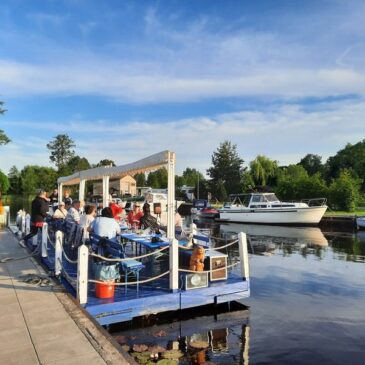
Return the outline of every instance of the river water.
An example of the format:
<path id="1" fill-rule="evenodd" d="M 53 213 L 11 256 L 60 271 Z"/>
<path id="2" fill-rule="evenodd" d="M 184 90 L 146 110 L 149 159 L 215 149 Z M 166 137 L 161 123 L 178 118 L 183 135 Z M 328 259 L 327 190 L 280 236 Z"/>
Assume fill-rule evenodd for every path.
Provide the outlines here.
<path id="1" fill-rule="evenodd" d="M 139 327 L 130 327 L 112 334 L 121 342 L 126 342 L 130 345 L 143 343 L 159 345 L 170 348 L 178 348 L 183 351 L 184 357 L 180 359 L 180 364 L 202 364 L 206 362 L 221 364 L 341 364 L 349 362 L 353 365 L 365 364 L 365 232 L 323 232 L 318 228 L 280 227 L 253 225 L 224 224 L 215 227 L 215 233 L 230 238 L 240 231 L 248 233 L 250 252 L 251 298 L 244 300 L 244 304 L 249 306 L 249 310 L 219 315 L 215 318 L 205 313 L 193 319 L 187 320 L 190 315 L 184 312 L 182 320 L 158 321 L 151 325 L 142 322 Z M 202 340 L 209 344 L 208 349 L 199 351 L 188 347 L 194 339 Z M 231 251 L 228 255 L 238 255 L 237 249 Z"/>

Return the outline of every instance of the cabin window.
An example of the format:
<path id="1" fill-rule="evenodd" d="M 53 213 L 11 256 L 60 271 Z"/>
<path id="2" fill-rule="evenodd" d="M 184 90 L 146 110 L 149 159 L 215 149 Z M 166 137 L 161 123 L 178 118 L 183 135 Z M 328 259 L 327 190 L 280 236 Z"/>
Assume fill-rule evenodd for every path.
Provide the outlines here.
<path id="1" fill-rule="evenodd" d="M 265 201 L 264 196 L 260 195 L 253 195 L 252 199 L 252 203 L 266 202 Z"/>

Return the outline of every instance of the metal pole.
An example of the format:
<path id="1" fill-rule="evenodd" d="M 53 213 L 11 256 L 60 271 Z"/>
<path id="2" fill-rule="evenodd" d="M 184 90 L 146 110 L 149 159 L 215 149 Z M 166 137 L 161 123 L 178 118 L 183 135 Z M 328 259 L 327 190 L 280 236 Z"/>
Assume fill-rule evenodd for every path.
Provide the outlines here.
<path id="1" fill-rule="evenodd" d="M 57 276 L 61 274 L 62 268 L 62 248 L 63 236 L 63 232 L 58 230 L 55 235 L 55 275 Z"/>

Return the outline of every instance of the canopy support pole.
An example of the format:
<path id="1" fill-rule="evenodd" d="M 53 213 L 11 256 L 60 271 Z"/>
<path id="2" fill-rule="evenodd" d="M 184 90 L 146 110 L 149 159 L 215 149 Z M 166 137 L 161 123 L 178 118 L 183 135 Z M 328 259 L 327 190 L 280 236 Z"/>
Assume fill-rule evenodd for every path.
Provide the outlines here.
<path id="1" fill-rule="evenodd" d="M 79 198 L 80 202 L 84 201 L 85 195 L 85 184 L 86 180 L 85 179 L 81 179 L 79 185 Z"/>
<path id="2" fill-rule="evenodd" d="M 169 257 L 170 261 L 170 289 L 174 291 L 178 290 L 179 284 L 178 275 L 179 271 L 178 248 L 178 242 L 175 238 L 175 158 L 176 160 L 175 153 L 169 151 L 168 156 L 168 195 L 167 230 L 167 237 L 170 242 L 170 253 Z"/>
<path id="3" fill-rule="evenodd" d="M 63 185 L 64 184 L 60 183 L 58 185 L 58 203 L 62 202 L 63 198 Z"/>
<path id="4" fill-rule="evenodd" d="M 103 208 L 108 207 L 109 201 L 109 176 L 103 176 L 103 180 L 102 184 L 103 190 Z"/>

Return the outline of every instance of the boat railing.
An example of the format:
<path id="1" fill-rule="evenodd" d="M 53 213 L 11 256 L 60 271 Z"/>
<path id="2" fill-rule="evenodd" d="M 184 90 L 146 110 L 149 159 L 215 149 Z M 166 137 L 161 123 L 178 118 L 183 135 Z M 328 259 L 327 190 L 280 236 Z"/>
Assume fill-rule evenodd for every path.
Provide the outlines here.
<path id="1" fill-rule="evenodd" d="M 306 204 L 311 207 L 318 206 L 322 206 L 326 205 L 327 199 L 325 198 L 313 198 L 309 199 L 302 199 L 301 202 Z"/>

